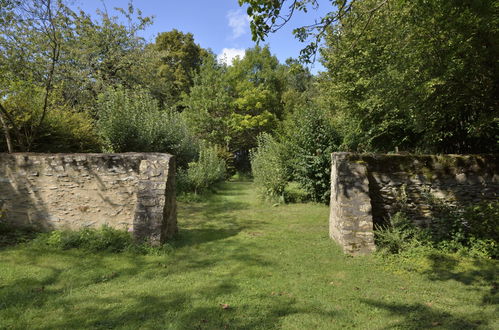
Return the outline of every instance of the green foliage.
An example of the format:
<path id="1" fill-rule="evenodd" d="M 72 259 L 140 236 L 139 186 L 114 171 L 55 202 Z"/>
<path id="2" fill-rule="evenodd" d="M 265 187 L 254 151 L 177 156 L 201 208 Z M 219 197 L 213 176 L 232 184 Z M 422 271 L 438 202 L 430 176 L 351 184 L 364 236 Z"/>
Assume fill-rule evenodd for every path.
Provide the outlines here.
<path id="1" fill-rule="evenodd" d="M 202 48 L 194 42 L 194 36 L 190 33 L 183 33 L 175 29 L 171 31 L 160 33 L 156 38 L 153 49 L 158 52 L 159 61 L 157 69 L 158 77 L 155 78 L 162 81 L 168 88 L 162 90 L 158 97 L 162 105 L 181 107 L 180 101 L 182 94 L 187 94 L 193 83 L 193 76 L 198 72 L 204 57 L 208 55 L 207 51 Z"/>
<path id="2" fill-rule="evenodd" d="M 143 152 L 167 152 L 176 156 L 178 166 L 186 166 L 188 162 L 195 158 L 197 151 L 197 143 L 190 133 L 180 113 L 160 109 L 158 103 L 147 91 L 140 89 L 128 90 L 122 87 L 109 89 L 99 97 L 98 103 L 99 107 L 99 116 L 98 125 L 99 131 L 109 151 L 118 152 L 128 152 L 132 151 Z"/>
<path id="3" fill-rule="evenodd" d="M 376 228 L 375 234 L 376 236 L 376 244 L 379 249 L 391 253 L 396 254 L 420 244 L 419 242 L 423 234 L 421 230 L 417 228 L 407 216 L 402 212 L 397 212 L 391 217 L 388 225 L 383 226 Z"/>
<path id="4" fill-rule="evenodd" d="M 442 249 L 450 251 L 456 251 L 463 250 L 481 254 L 495 258 L 499 257 L 499 226 L 497 225 L 499 220 L 499 202 L 483 202 L 460 209 L 454 207 L 450 207 L 441 202 L 435 201 L 432 206 L 432 210 L 435 214 L 429 229 L 430 238 L 434 245 Z"/>
<path id="5" fill-rule="evenodd" d="M 224 180 L 227 174 L 225 161 L 220 156 L 220 148 L 215 145 L 213 146 L 203 143 L 200 146 L 198 161 L 188 163 L 188 166 L 185 177 L 180 176 L 183 180 L 187 179 L 187 183 L 182 183 L 192 188 L 195 193 L 206 191 L 213 185 Z"/>
<path id="6" fill-rule="evenodd" d="M 288 170 L 283 161 L 283 149 L 281 144 L 273 138 L 270 134 L 262 133 L 257 138 L 257 148 L 251 152 L 251 166 L 255 184 L 257 185 L 261 197 L 276 201 L 277 200 L 283 200 L 283 195 L 289 176 Z"/>
<path id="7" fill-rule="evenodd" d="M 329 204 L 330 184 L 330 158 L 333 151 L 337 150 L 338 138 L 337 134 L 330 123 L 324 112 L 316 108 L 309 107 L 294 113 L 290 118 L 286 124 L 284 133 L 283 142 L 287 146 L 288 163 L 292 171 L 292 175 L 293 179 L 300 183 L 310 196 L 313 201 Z"/>
<path id="8" fill-rule="evenodd" d="M 496 59 L 499 50 L 494 41 L 498 39 L 497 21 L 494 17 L 496 1 L 487 0 L 471 1 L 449 1 L 445 0 L 415 1 L 404 0 L 384 2 L 377 0 L 357 1 L 340 24 L 329 30 L 326 47 L 322 53 L 328 72 L 322 76 L 321 87 L 325 105 L 333 115 L 338 128 L 343 135 L 343 149 L 365 151 L 393 151 L 397 147 L 401 150 L 425 152 L 461 153 L 496 152 L 499 127 L 497 119 L 496 96 L 498 92 Z"/>
<path id="9" fill-rule="evenodd" d="M 281 101 L 282 94 L 284 90 L 283 69 L 276 57 L 271 54 L 268 47 L 255 47 L 246 50 L 244 58 L 234 60 L 233 65 L 227 69 L 228 80 L 232 97 L 233 112 L 230 114 L 229 123 L 232 133 L 229 150 L 234 151 L 245 152 L 257 146 L 256 137 L 263 132 L 270 132 L 277 127 L 277 121 L 283 117 L 283 107 Z"/>
<path id="10" fill-rule="evenodd" d="M 40 244 L 44 243 L 51 247 L 63 250 L 77 248 L 92 252 L 106 251 L 115 253 L 124 251 L 133 245 L 133 239 L 130 233 L 122 230 L 118 230 L 105 226 L 100 229 L 95 229 L 87 228 L 76 231 L 64 231 L 56 230 L 41 236 L 36 244 Z"/>
<path id="11" fill-rule="evenodd" d="M 93 253 L 103 252 L 159 255 L 167 253 L 171 250 L 170 246 L 166 244 L 159 246 L 152 246 L 146 243 L 139 243 L 135 242 L 130 232 L 116 229 L 104 225 L 100 229 L 86 228 L 74 231 L 70 230 L 56 230 L 46 233 L 39 233 L 35 239 L 28 246 L 42 250 L 46 248 L 61 250 L 77 249 Z"/>
<path id="12" fill-rule="evenodd" d="M 33 227 L 29 226 L 14 226 L 3 221 L 2 220 L 5 210 L 0 208 L 0 248 L 14 245 L 27 242 L 35 238 L 37 234 L 37 230 Z"/>
<path id="13" fill-rule="evenodd" d="M 0 107 L 6 125 L 2 127 L 4 131 L 8 131 L 15 150 L 26 151 L 72 151 L 82 146 L 78 151 L 92 151 L 98 147 L 98 139 L 89 130 L 89 121 L 95 114 L 96 95 L 107 86 L 120 83 L 131 87 L 144 81 L 138 73 L 142 62 L 138 60 L 143 46 L 143 40 L 135 34 L 150 23 L 150 19 L 142 17 L 131 5 L 126 10 L 118 9 L 120 17 L 110 16 L 106 13 L 99 12 L 95 20 L 89 15 L 81 11 L 76 13 L 68 7 L 65 1 L 33 1 L 9 1 L 0 12 Z M 124 17 L 128 22 L 127 26 L 117 22 Z M 61 111 L 70 118 L 56 120 L 62 115 Z"/>
<path id="14" fill-rule="evenodd" d="M 492 240 L 499 244 L 499 202 L 482 201 L 483 202 L 467 207 L 464 211 L 463 218 L 465 219 L 467 228 L 469 228 L 469 235 L 472 237 L 490 240 Z"/>
<path id="15" fill-rule="evenodd" d="M 288 203 L 301 203 L 306 202 L 310 200 L 310 197 L 308 193 L 301 186 L 298 182 L 289 182 L 286 186 L 283 193 L 285 202 Z"/>
<path id="16" fill-rule="evenodd" d="M 392 253 L 399 253 L 406 250 L 410 250 L 418 246 L 427 246 L 448 253 L 458 252 L 474 256 L 494 258 L 499 258 L 499 229 L 497 225 L 499 218 L 499 202 L 484 202 L 461 209 L 451 207 L 435 199 L 432 203 L 432 211 L 434 215 L 428 228 L 416 228 L 404 212 L 397 212 L 390 220 L 390 225 L 382 227 L 376 229 L 376 244 L 383 250 Z"/>
<path id="17" fill-rule="evenodd" d="M 185 108 L 185 115 L 188 123 L 197 136 L 209 142 L 222 146 L 235 155 L 234 164 L 239 171 L 248 168 L 248 151 L 256 146 L 256 137 L 263 132 L 270 132 L 276 128 L 278 122 L 283 116 L 284 109 L 282 100 L 286 82 L 286 73 L 275 56 L 272 56 L 268 47 L 261 48 L 257 46 L 246 50 L 244 59 L 235 60 L 232 66 L 218 64 L 213 53 L 206 57 L 198 73 L 194 78 L 194 84 L 189 95 L 184 94 L 183 104 Z"/>
<path id="18" fill-rule="evenodd" d="M 95 121 L 88 113 L 82 112 L 76 112 L 67 108 L 54 108 L 48 115 L 40 130 L 39 135 L 34 142 L 36 150 L 40 152 L 99 152 L 103 146 L 95 127 Z"/>
<path id="19" fill-rule="evenodd" d="M 184 94 L 183 104 L 185 107 L 184 114 L 189 126 L 198 137 L 211 143 L 222 146 L 226 146 L 230 145 L 233 136 L 230 124 L 230 116 L 233 111 L 232 104 L 232 99 L 229 93 L 229 83 L 227 79 L 227 68 L 223 65 L 218 64 L 214 55 L 210 54 L 202 63 L 199 73 L 194 76 L 194 84 L 189 94 Z"/>

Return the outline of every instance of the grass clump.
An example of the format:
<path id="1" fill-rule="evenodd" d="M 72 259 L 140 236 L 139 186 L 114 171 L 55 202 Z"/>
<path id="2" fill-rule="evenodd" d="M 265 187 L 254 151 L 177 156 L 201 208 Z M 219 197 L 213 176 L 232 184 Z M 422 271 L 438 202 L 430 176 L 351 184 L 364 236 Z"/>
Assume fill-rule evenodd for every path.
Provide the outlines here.
<path id="1" fill-rule="evenodd" d="M 30 249 L 42 251 L 45 250 L 57 250 L 62 251 L 74 249 L 87 252 L 94 253 L 106 252 L 109 253 L 125 253 L 147 255 L 160 255 L 169 253 L 173 247 L 167 244 L 159 246 L 153 246 L 147 243 L 135 241 L 130 232 L 125 231 L 112 228 L 108 226 L 103 226 L 99 229 L 91 228 L 86 228 L 79 230 L 55 230 L 48 232 L 42 232 L 32 227 L 16 227 L 0 223 L 0 247 L 23 245 Z"/>
<path id="2" fill-rule="evenodd" d="M 90 252 L 94 252 L 105 251 L 115 253 L 123 252 L 129 250 L 135 244 L 130 233 L 122 230 L 118 230 L 104 225 L 101 229 L 87 228 L 75 231 L 67 230 L 55 230 L 48 233 L 41 234 L 33 244 L 44 245 L 52 248 L 64 250 L 71 249 L 81 249 Z"/>

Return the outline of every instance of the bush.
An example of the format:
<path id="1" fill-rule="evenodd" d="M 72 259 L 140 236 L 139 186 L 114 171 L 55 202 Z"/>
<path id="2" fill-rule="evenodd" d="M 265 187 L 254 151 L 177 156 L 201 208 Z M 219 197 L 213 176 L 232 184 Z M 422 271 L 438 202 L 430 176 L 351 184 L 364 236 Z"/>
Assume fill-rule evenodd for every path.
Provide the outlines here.
<path id="1" fill-rule="evenodd" d="M 284 192 L 288 179 L 289 175 L 283 160 L 283 149 L 281 144 L 270 135 L 266 133 L 262 133 L 257 138 L 257 148 L 251 152 L 251 166 L 255 184 L 256 184 L 262 197 L 271 200 L 283 199 Z"/>
<path id="2" fill-rule="evenodd" d="M 429 230 L 430 236 L 434 245 L 443 250 L 454 252 L 459 251 L 471 252 L 478 254 L 495 258 L 499 257 L 499 228 L 498 224 L 499 220 L 499 202 L 489 202 L 485 201 L 462 209 L 447 206 L 443 202 L 435 201 L 432 206 L 435 216 L 431 223 Z"/>
<path id="3" fill-rule="evenodd" d="M 14 149 L 18 151 L 57 152 L 96 152 L 101 150 L 102 143 L 95 128 L 95 121 L 88 113 L 76 111 L 70 108 L 60 94 L 60 90 L 56 89 L 48 101 L 47 110 L 44 116 L 42 112 L 44 100 L 44 91 L 34 86 L 24 86 L 5 99 L 5 105 L 14 121 L 20 134 L 15 134 L 14 130 L 10 131 Z M 3 134 L 0 134 L 0 152 L 4 147 Z"/>
<path id="4" fill-rule="evenodd" d="M 198 161 L 192 162 L 188 164 L 188 168 L 186 172 L 186 179 L 185 186 L 191 189 L 196 193 L 206 191 L 211 186 L 216 183 L 222 181 L 226 178 L 226 163 L 220 156 L 220 148 L 217 146 L 211 146 L 202 142 L 200 148 Z"/>
<path id="5" fill-rule="evenodd" d="M 38 232 L 35 227 L 26 226 L 22 227 L 18 226 L 13 226 L 2 221 L 1 222 L 2 215 L 2 211 L 0 208 L 0 247 L 8 246 L 26 242 L 31 240 L 35 238 Z"/>
<path id="6" fill-rule="evenodd" d="M 390 220 L 390 225 L 376 228 L 376 242 L 380 249 L 394 253 L 398 253 L 418 245 L 424 245 L 445 252 L 453 253 L 458 252 L 474 256 L 499 258 L 499 246 L 498 242 L 499 230 L 498 222 L 499 218 L 499 202 L 484 202 L 461 209 L 447 205 L 443 202 L 438 200 L 433 200 L 431 204 L 434 216 L 428 228 L 416 228 L 403 212 L 396 213 Z"/>
<path id="7" fill-rule="evenodd" d="M 375 232 L 376 244 L 380 250 L 395 254 L 403 251 L 411 247 L 419 244 L 423 233 L 421 229 L 417 228 L 403 212 L 396 212 L 390 219 L 388 225 L 378 227 Z"/>
<path id="8" fill-rule="evenodd" d="M 291 171 L 292 179 L 300 183 L 303 188 L 309 195 L 312 201 L 329 204 L 331 153 L 336 150 L 339 142 L 339 138 L 333 128 L 324 112 L 314 108 L 305 108 L 304 110 L 295 112 L 286 123 L 284 135 L 281 140 L 285 146 L 287 157 L 285 162 Z"/>
<path id="9" fill-rule="evenodd" d="M 167 152 L 176 156 L 177 166 L 186 167 L 187 163 L 194 159 L 198 151 L 198 144 L 188 129 L 182 115 L 171 110 L 160 110 L 158 103 L 147 91 L 139 89 L 129 90 L 120 87 L 109 89 L 98 98 L 98 128 L 108 151 L 117 152 Z"/>
<path id="10" fill-rule="evenodd" d="M 102 146 L 102 142 L 95 127 L 95 121 L 89 114 L 81 112 L 75 112 L 66 108 L 51 109 L 47 114 L 46 119 L 36 140 L 36 150 L 40 152 L 97 152 L 101 150 Z"/>

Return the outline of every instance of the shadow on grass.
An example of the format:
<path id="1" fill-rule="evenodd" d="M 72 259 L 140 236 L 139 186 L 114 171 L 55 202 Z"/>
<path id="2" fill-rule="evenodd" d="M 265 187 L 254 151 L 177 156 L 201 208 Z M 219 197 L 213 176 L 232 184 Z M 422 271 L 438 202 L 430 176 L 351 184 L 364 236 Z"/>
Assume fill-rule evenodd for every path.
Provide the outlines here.
<path id="1" fill-rule="evenodd" d="M 301 308 L 291 299 L 278 305 L 270 306 L 264 310 L 255 305 L 247 304 L 224 306 L 224 301 L 214 302 L 213 306 L 199 306 L 193 307 L 195 292 L 176 291 L 167 296 L 160 296 L 148 294 L 138 295 L 123 295 L 119 299 L 99 298 L 94 301 L 96 306 L 111 306 L 116 303 L 127 307 L 121 309 L 105 307 L 100 308 L 92 307 L 79 307 L 77 311 L 70 311 L 65 318 L 57 320 L 47 324 L 46 328 L 68 329 L 75 328 L 109 328 L 124 327 L 132 329 L 147 328 L 203 329 L 261 329 L 278 328 L 282 318 L 296 313 L 310 313 L 311 311 Z M 207 286 L 196 293 L 204 296 L 216 299 L 221 292 L 230 293 L 238 288 L 232 285 L 218 285 L 216 286 Z M 312 313 L 334 317 L 334 313 L 315 309 Z"/>
<path id="2" fill-rule="evenodd" d="M 476 286 L 486 287 L 487 292 L 482 296 L 482 304 L 491 304 L 495 305 L 499 304 L 499 282 L 498 278 L 499 270 L 499 263 L 497 260 L 479 259 L 473 260 L 472 269 L 459 269 L 459 261 L 456 257 L 440 254 L 432 254 L 427 257 L 431 263 L 430 270 L 425 272 L 429 279 L 435 281 L 444 281 L 453 280 L 469 286 L 473 286 L 473 290 L 481 290 Z"/>
<path id="3" fill-rule="evenodd" d="M 179 234 L 171 244 L 177 248 L 202 244 L 225 239 L 236 235 L 242 231 L 257 225 L 255 221 L 250 222 L 242 221 L 238 218 L 238 212 L 249 209 L 252 205 L 248 202 L 234 201 L 227 198 L 227 196 L 233 197 L 236 192 L 243 194 L 248 189 L 246 185 L 252 183 L 243 183 L 233 184 L 227 185 L 223 183 L 223 190 L 218 193 L 206 197 L 206 201 L 197 203 L 180 203 L 178 208 L 179 228 Z"/>
<path id="4" fill-rule="evenodd" d="M 369 299 L 361 299 L 362 302 L 371 306 L 385 310 L 396 316 L 399 321 L 384 328 L 385 329 L 426 329 L 430 328 L 449 329 L 475 329 L 479 327 L 483 327 L 488 325 L 488 321 L 483 320 L 483 315 L 471 315 L 459 316 L 446 312 L 437 310 L 427 305 L 418 303 L 407 304 L 399 303 L 377 301 Z"/>
<path id="5" fill-rule="evenodd" d="M 33 227 L 17 227 L 7 224 L 0 223 L 0 251 L 5 248 L 12 246 L 19 245 L 17 244 L 28 242 L 36 238 L 41 231 Z"/>
<path id="6" fill-rule="evenodd" d="M 172 244 L 175 248 L 171 255 L 156 257 L 128 255 L 115 255 L 108 253 L 87 254 L 80 250 L 59 251 L 37 250 L 25 247 L 2 256 L 2 264 L 34 265 L 34 271 L 23 270 L 22 275 L 0 287 L 0 312 L 10 324 L 20 328 L 29 328 L 35 325 L 45 329 L 64 328 L 154 328 L 209 329 L 238 328 L 245 329 L 278 327 L 283 317 L 294 314 L 310 314 L 332 318 L 334 313 L 318 308 L 299 305 L 293 297 L 272 297 L 264 295 L 256 300 L 236 281 L 240 275 L 261 267 L 273 267 L 273 263 L 263 255 L 258 255 L 255 241 L 226 240 L 244 230 L 258 226 L 260 222 L 238 218 L 236 213 L 251 207 L 250 203 L 230 201 L 221 194 L 206 204 L 183 205 L 180 209 L 180 235 Z M 29 316 L 20 318 L 19 310 Z M 223 308 L 225 303 L 231 303 L 229 308 Z M 180 282 L 178 278 L 191 279 Z M 218 240 L 218 244 L 206 244 Z M 187 222 L 183 230 L 182 221 Z"/>
<path id="7" fill-rule="evenodd" d="M 249 253 L 248 246 L 233 249 L 222 258 L 205 253 L 191 254 L 186 258 L 180 254 L 176 260 L 170 260 L 165 264 L 139 256 L 119 256 L 124 266 L 115 263 L 110 266 L 108 258 L 114 255 L 102 253 L 86 255 L 80 251 L 44 251 L 24 250 L 21 255 L 7 256 L 6 261 L 20 263 L 31 263 L 42 269 L 0 287 L 0 306 L 6 321 L 13 322 L 20 328 L 31 328 L 34 320 L 19 317 L 19 311 L 29 311 L 30 315 L 36 315 L 41 328 L 51 329 L 94 328 L 112 328 L 116 327 L 139 328 L 218 329 L 229 328 L 248 329 L 277 327 L 282 317 L 297 313 L 312 313 L 332 317 L 331 312 L 299 306 L 293 297 L 280 297 L 278 303 L 270 302 L 268 297 L 253 304 L 237 298 L 238 294 L 245 295 L 234 278 L 249 267 L 271 265 L 265 258 Z M 218 263 L 229 263 L 233 266 L 210 283 L 198 282 L 183 286 L 168 285 L 159 290 L 153 286 L 149 288 L 139 283 L 146 280 L 162 278 L 167 284 L 173 274 L 204 273 Z M 141 289 L 132 293 L 127 286 L 135 281 Z M 46 266 L 47 258 L 58 259 L 60 264 Z M 223 308 L 225 303 L 222 296 L 232 300 L 228 308 Z M 76 289 L 78 294 L 74 296 L 70 293 Z"/>

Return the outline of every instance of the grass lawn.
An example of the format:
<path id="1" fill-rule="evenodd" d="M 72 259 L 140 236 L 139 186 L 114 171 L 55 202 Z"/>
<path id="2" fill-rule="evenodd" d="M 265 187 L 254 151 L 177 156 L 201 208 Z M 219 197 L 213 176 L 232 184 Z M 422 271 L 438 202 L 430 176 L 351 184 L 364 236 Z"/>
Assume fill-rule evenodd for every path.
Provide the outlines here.
<path id="1" fill-rule="evenodd" d="M 162 256 L 103 253 L 91 254 L 78 250 L 61 251 L 46 249 L 38 250 L 28 245 L 0 249 L 0 329 L 63 329 L 82 328 L 171 329 L 345 329 L 415 329 L 425 328 L 448 329 L 499 329 L 497 281 L 498 265 L 496 261 L 464 259 L 454 256 L 434 255 L 384 259 L 378 256 L 352 258 L 344 255 L 328 236 L 328 207 L 315 204 L 298 204 L 273 207 L 257 200 L 252 182 L 230 182 L 223 185 L 219 192 L 200 203 L 179 203 L 179 236 L 172 244 L 171 252 Z"/>

